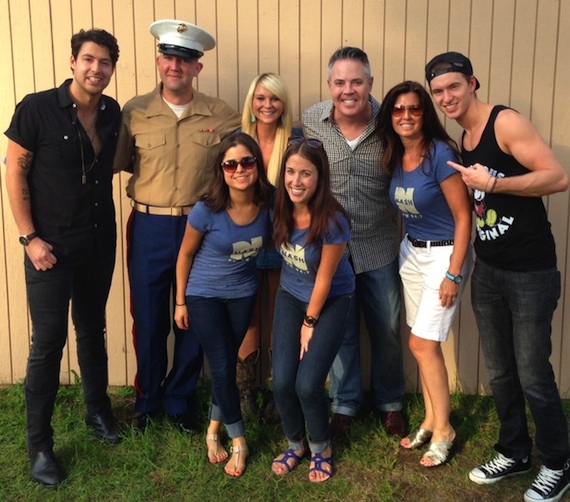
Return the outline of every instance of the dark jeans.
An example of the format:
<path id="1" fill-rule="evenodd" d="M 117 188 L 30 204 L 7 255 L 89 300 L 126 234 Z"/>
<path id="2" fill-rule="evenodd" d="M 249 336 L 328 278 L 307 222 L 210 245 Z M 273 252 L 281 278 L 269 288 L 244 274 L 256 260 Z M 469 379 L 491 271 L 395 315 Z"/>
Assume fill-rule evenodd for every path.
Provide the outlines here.
<path id="1" fill-rule="evenodd" d="M 273 356 L 273 390 L 275 402 L 281 418 L 283 429 L 291 447 L 302 449 L 302 442 L 305 437 L 305 421 L 309 435 L 309 445 L 313 453 L 325 450 L 329 441 L 329 401 L 325 388 L 326 378 L 343 339 L 349 319 L 349 313 L 354 302 L 354 295 L 344 295 L 328 299 L 322 310 L 307 352 L 300 361 L 300 332 L 306 310 L 307 304 L 280 288 L 277 292 L 274 321 Z"/>
<path id="2" fill-rule="evenodd" d="M 529 435 L 525 412 L 525 397 L 528 402 L 536 427 L 536 443 L 543 455 L 543 464 L 552 469 L 561 469 L 569 455 L 567 423 L 550 361 L 551 349 L 551 322 L 561 292 L 560 273 L 555 269 L 533 272 L 515 272 L 494 268 L 477 259 L 472 278 L 472 301 L 500 424 L 499 440 L 495 449 L 510 458 L 523 458 L 531 454 L 532 441 Z"/>
<path id="3" fill-rule="evenodd" d="M 399 261 L 397 256 L 391 263 L 377 270 L 356 274 L 356 300 L 353 304 L 346 332 L 340 349 L 331 369 L 331 378 L 330 395 L 333 400 L 333 412 L 352 416 L 356 415 L 363 401 L 363 395 L 360 356 L 360 330 L 359 309 L 362 308 L 370 342 L 371 358 L 371 385 L 377 409 L 383 412 L 401 410 L 404 391 L 404 378 L 400 326 L 401 284 L 399 273 Z"/>
<path id="4" fill-rule="evenodd" d="M 85 260 L 84 264 L 77 266 L 55 265 L 53 269 L 46 271 L 36 271 L 27 255 L 25 261 L 25 275 L 32 326 L 32 340 L 24 385 L 27 417 L 27 440 L 30 454 L 53 447 L 53 432 L 51 420 L 59 384 L 60 363 L 68 332 L 68 321 L 69 303 L 71 299 L 71 316 L 75 327 L 77 346 L 77 354 L 87 413 L 111 413 L 111 407 L 107 392 L 108 379 L 107 356 L 105 344 L 105 308 L 111 283 L 115 257 L 114 252 L 106 258 L 94 256 Z"/>
<path id="5" fill-rule="evenodd" d="M 195 296 L 187 296 L 187 303 L 190 323 L 198 337 L 208 361 L 210 367 L 212 383 L 212 404 L 210 412 L 210 420 L 223 421 L 229 436 L 233 438 L 244 435 L 245 430 L 240 409 L 239 392 L 236 383 L 236 368 L 238 351 L 251 321 L 256 298 L 256 295 L 236 299 L 206 298 Z"/>

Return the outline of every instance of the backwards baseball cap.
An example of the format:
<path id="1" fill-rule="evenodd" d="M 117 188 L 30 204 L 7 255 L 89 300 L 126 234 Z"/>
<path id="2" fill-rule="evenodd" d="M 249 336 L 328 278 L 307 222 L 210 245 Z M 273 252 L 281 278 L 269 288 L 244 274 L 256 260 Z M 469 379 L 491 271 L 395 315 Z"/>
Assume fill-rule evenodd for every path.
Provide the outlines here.
<path id="1" fill-rule="evenodd" d="M 469 76 L 473 76 L 473 68 L 469 59 L 461 53 L 455 52 L 447 52 L 434 57 L 427 64 L 425 68 L 425 74 L 428 85 L 433 78 L 446 73 L 455 72 L 459 72 Z M 475 77 L 476 85 L 475 90 L 479 89 L 480 85 L 479 81 Z"/>
<path id="2" fill-rule="evenodd" d="M 158 41 L 158 49 L 160 53 L 190 59 L 197 59 L 203 56 L 203 53 L 214 48 L 216 44 L 214 37 L 204 29 L 188 22 L 177 20 L 166 19 L 153 22 L 150 26 L 150 32 Z"/>

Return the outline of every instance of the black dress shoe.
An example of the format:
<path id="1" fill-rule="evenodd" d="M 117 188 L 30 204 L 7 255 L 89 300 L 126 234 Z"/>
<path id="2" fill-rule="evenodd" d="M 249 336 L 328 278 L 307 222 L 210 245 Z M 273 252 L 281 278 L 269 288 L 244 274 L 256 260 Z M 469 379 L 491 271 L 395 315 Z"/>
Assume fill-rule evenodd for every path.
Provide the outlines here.
<path id="1" fill-rule="evenodd" d="M 31 478 L 35 481 L 41 484 L 47 488 L 54 488 L 56 487 L 65 480 L 65 474 L 58 464 L 52 450 L 44 450 L 31 455 Z"/>
<path id="2" fill-rule="evenodd" d="M 189 412 L 183 412 L 169 416 L 170 421 L 178 427 L 180 431 L 193 435 L 201 433 L 201 425 L 199 421 L 197 416 L 193 413 Z"/>
<path id="3" fill-rule="evenodd" d="M 153 415 L 148 413 L 142 412 L 135 412 L 131 420 L 131 426 L 135 433 L 143 433 L 152 421 Z"/>
<path id="4" fill-rule="evenodd" d="M 119 434 L 119 427 L 112 414 L 105 414 L 98 413 L 86 415 L 86 424 L 94 429 L 96 437 L 109 443 L 116 444 L 121 441 Z"/>

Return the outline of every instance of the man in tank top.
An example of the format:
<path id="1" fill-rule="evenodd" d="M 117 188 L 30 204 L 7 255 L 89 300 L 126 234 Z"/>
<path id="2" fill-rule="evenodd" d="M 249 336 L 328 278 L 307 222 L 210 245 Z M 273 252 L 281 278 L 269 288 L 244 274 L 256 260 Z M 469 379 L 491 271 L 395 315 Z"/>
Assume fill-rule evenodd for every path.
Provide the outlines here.
<path id="1" fill-rule="evenodd" d="M 470 471 L 469 478 L 477 484 L 492 484 L 508 476 L 530 471 L 532 439 L 529 434 L 525 411 L 525 398 L 529 405 L 536 425 L 535 442 L 542 454 L 543 464 L 534 482 L 524 495 L 524 501 L 559 501 L 570 486 L 570 449 L 568 443 L 568 426 L 549 359 L 551 352 L 551 321 L 560 296 L 561 280 L 556 264 L 555 243 L 541 196 L 568 190 L 568 177 L 558 160 L 531 123 L 516 111 L 506 107 L 484 103 L 477 98 L 476 91 L 480 87 L 468 58 L 456 51 L 435 56 L 426 66 L 426 76 L 435 103 L 446 116 L 457 121 L 464 130 L 461 143 L 464 166 L 449 162 L 461 175 L 466 185 L 473 190 L 477 228 L 475 244 L 477 259 L 472 278 L 472 302 L 500 424 L 495 458 Z"/>

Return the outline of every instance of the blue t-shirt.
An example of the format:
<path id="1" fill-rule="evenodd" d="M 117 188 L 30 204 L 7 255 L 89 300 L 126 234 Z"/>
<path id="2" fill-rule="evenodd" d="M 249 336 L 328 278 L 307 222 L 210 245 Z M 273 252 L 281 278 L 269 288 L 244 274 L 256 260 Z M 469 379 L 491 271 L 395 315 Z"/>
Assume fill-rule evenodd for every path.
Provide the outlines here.
<path id="1" fill-rule="evenodd" d="M 327 234 L 321 243 L 313 243 L 305 247 L 308 229 L 294 229 L 289 237 L 289 241 L 281 245 L 280 252 L 283 258 L 280 281 L 280 286 L 289 293 L 302 301 L 309 302 L 314 287 L 316 275 L 321 260 L 322 245 L 346 243 L 351 239 L 350 223 L 342 213 L 336 213 L 341 227 L 340 230 L 335 222 L 330 221 Z M 332 280 L 328 298 L 353 293 L 355 289 L 355 275 L 345 252 L 339 263 Z"/>
<path id="2" fill-rule="evenodd" d="M 210 298 L 241 298 L 256 294 L 257 289 L 256 266 L 255 260 L 258 252 L 270 239 L 271 227 L 268 210 L 261 208 L 255 219 L 247 225 L 239 225 L 233 222 L 225 210 L 213 213 L 201 200 L 194 207 L 188 216 L 188 222 L 192 228 L 204 234 L 201 245 L 194 257 L 185 294 Z"/>
<path id="3" fill-rule="evenodd" d="M 446 164 L 448 160 L 459 161 L 456 153 L 444 142 L 437 140 L 430 148 L 429 154 L 419 166 L 412 171 L 404 171 L 399 165 L 394 171 L 390 187 L 390 198 L 401 214 L 408 235 L 414 239 L 429 240 L 450 240 L 454 238 L 455 222 L 440 185 L 446 179 L 457 171 Z"/>

